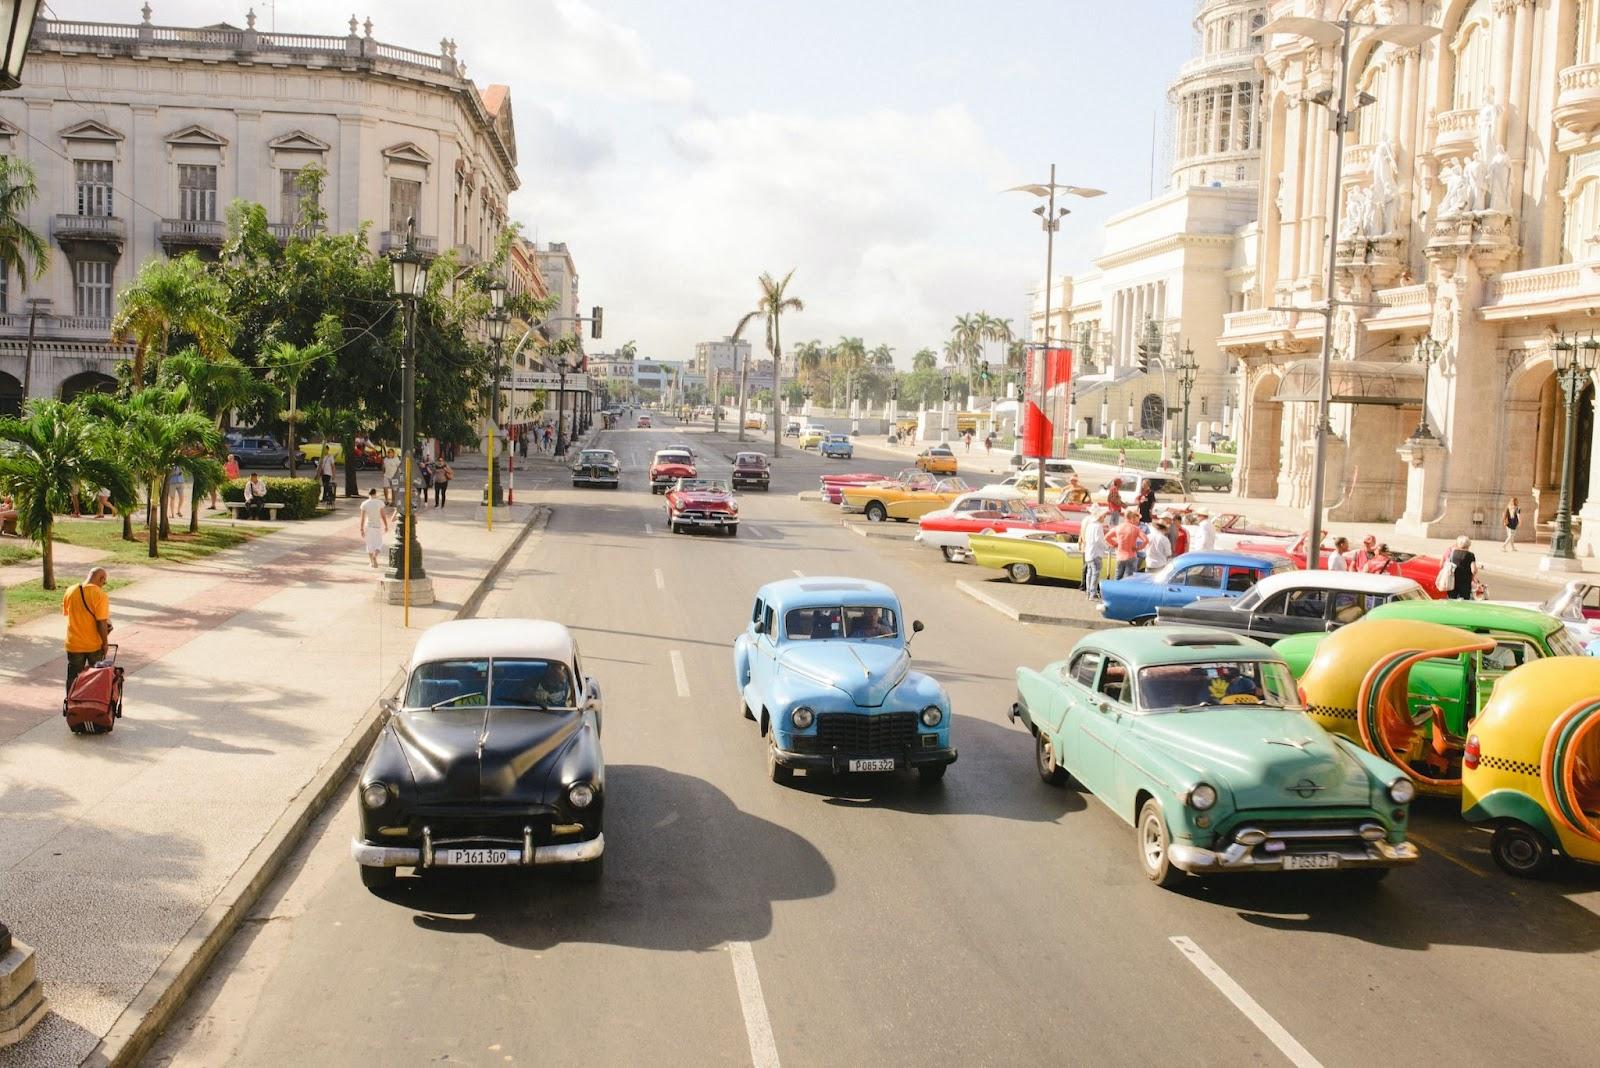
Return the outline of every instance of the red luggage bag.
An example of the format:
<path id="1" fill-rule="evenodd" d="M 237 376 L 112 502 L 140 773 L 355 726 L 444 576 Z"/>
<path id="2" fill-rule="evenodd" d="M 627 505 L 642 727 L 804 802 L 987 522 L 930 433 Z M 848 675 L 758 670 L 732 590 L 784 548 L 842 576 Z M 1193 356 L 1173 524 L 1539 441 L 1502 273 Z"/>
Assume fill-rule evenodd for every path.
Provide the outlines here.
<path id="1" fill-rule="evenodd" d="M 71 691 L 64 702 L 63 712 L 70 730 L 75 733 L 108 733 L 112 731 L 116 719 L 121 717 L 124 676 L 123 668 L 115 665 L 117 645 L 109 645 L 106 657 L 93 666 L 83 669 L 74 680 Z"/>

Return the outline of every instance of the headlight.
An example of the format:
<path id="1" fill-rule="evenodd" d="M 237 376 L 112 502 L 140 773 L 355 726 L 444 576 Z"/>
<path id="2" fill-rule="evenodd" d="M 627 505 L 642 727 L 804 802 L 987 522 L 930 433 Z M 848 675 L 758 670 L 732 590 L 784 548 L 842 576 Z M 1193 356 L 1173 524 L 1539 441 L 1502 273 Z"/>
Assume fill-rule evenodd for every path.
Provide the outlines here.
<path id="1" fill-rule="evenodd" d="M 921 713 L 921 720 L 924 725 L 931 728 L 936 727 L 941 723 L 944 717 L 943 710 L 936 706 L 927 706 Z"/>
<path id="2" fill-rule="evenodd" d="M 1401 778 L 1396 780 L 1388 786 L 1388 794 L 1391 800 L 1398 804 L 1408 804 L 1413 800 L 1416 794 L 1415 784 L 1408 778 Z"/>
<path id="3" fill-rule="evenodd" d="M 1217 793 L 1214 787 L 1206 783 L 1200 783 L 1190 790 L 1187 801 L 1189 806 L 1199 811 L 1205 811 L 1211 809 L 1217 802 Z"/>
<path id="4" fill-rule="evenodd" d="M 380 781 L 375 781 L 364 786 L 361 791 L 362 803 L 370 809 L 382 808 L 388 801 L 390 796 L 388 785 Z"/>
<path id="5" fill-rule="evenodd" d="M 588 783 L 576 783 L 569 790 L 568 799 L 573 808 L 584 809 L 590 806 L 594 799 L 594 790 Z"/>
<path id="6" fill-rule="evenodd" d="M 813 724 L 815 717 L 813 710 L 807 707 L 801 706 L 794 709 L 790 715 L 792 725 L 797 729 L 808 729 Z"/>

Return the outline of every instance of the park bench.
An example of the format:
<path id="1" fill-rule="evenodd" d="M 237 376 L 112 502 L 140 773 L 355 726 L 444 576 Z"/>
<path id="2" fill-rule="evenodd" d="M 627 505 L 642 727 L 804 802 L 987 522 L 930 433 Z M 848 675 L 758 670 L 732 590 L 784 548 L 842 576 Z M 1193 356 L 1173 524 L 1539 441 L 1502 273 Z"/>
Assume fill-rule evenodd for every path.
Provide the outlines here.
<path id="1" fill-rule="evenodd" d="M 228 501 L 223 503 L 227 506 L 235 520 L 241 519 L 243 510 L 248 507 L 252 507 L 243 502 Z M 267 511 L 269 521 L 276 520 L 278 511 L 285 506 L 281 503 L 265 503 L 259 506 Z"/>

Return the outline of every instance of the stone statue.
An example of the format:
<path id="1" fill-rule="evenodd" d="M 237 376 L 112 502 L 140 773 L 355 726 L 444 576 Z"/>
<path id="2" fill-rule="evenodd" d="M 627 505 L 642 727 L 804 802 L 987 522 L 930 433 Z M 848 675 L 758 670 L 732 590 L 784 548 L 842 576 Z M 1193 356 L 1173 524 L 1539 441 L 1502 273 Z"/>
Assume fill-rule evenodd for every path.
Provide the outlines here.
<path id="1" fill-rule="evenodd" d="M 1455 297 L 1450 289 L 1441 288 L 1435 298 L 1434 311 L 1430 326 L 1430 334 L 1443 348 L 1448 349 L 1453 341 L 1455 326 Z"/>
<path id="2" fill-rule="evenodd" d="M 1371 236 L 1371 194 L 1365 187 L 1355 187 L 1348 192 L 1338 235 L 1342 242 Z"/>
<path id="3" fill-rule="evenodd" d="M 1477 154 L 1480 158 L 1487 159 L 1491 157 L 1498 143 L 1498 124 L 1499 108 L 1491 98 L 1479 111 L 1477 121 Z"/>
<path id="4" fill-rule="evenodd" d="M 1490 169 L 1484 156 L 1474 156 L 1463 165 L 1463 173 L 1465 177 L 1467 205 L 1465 211 L 1479 212 L 1487 209 L 1489 201 Z"/>
<path id="5" fill-rule="evenodd" d="M 1461 214 L 1471 209 L 1470 198 L 1466 176 L 1459 162 L 1452 158 L 1445 163 L 1440 172 L 1439 179 L 1444 188 L 1444 192 L 1440 202 L 1438 215 L 1440 219 L 1447 219 Z"/>
<path id="6" fill-rule="evenodd" d="M 1395 206 L 1398 194 L 1397 168 L 1393 150 L 1389 142 L 1385 139 L 1374 148 L 1371 164 L 1371 180 L 1369 188 L 1369 209 L 1371 217 L 1369 236 L 1384 236 L 1392 232 Z"/>
<path id="7" fill-rule="evenodd" d="M 1286 219 L 1285 190 L 1285 172 L 1281 171 L 1276 175 L 1275 182 L 1274 203 L 1280 219 Z"/>
<path id="8" fill-rule="evenodd" d="M 1341 307 L 1336 314 L 1333 326 L 1332 343 L 1332 358 L 1349 360 L 1355 358 L 1351 348 L 1354 331 L 1354 309 Z"/>
<path id="9" fill-rule="evenodd" d="M 1509 213 L 1511 209 L 1510 195 L 1510 168 L 1508 159 L 1503 146 L 1498 146 L 1488 165 L 1488 189 L 1487 208 L 1492 211 Z"/>

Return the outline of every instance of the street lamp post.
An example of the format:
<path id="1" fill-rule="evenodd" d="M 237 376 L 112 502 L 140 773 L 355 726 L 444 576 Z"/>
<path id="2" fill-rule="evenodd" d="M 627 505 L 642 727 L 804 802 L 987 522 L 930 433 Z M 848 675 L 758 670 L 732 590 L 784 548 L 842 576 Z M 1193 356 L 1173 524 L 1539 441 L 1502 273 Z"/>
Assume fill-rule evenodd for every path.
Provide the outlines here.
<path id="1" fill-rule="evenodd" d="M 495 452 L 496 439 L 500 432 L 501 413 L 500 408 L 502 374 L 502 346 L 509 323 L 509 314 L 505 311 L 506 285 L 497 279 L 489 287 L 491 306 L 485 321 L 485 328 L 491 344 L 493 356 L 491 374 L 489 425 L 486 436 L 486 448 L 488 479 L 485 489 L 488 528 L 492 530 L 493 508 L 502 503 L 503 492 L 497 469 L 498 463 Z"/>
<path id="2" fill-rule="evenodd" d="M 0 90 L 7 91 L 19 88 L 28 45 L 40 5 L 40 0 L 0 0 L 0 33 L 4 33 L 3 52 L 0 56 L 4 63 L 0 67 Z"/>
<path id="3" fill-rule="evenodd" d="M 426 581 L 421 549 L 416 537 L 414 517 L 413 463 L 415 443 L 415 342 L 417 306 L 427 287 L 428 258 L 416 249 L 414 238 L 414 220 L 408 220 L 405 241 L 401 251 L 391 256 L 392 295 L 398 302 L 404 322 L 404 342 L 401 352 L 402 395 L 401 446 L 403 450 L 404 490 L 402 520 L 396 526 L 396 538 L 390 552 L 390 565 L 386 578 L 400 581 L 404 624 L 409 627 L 409 608 L 412 602 L 413 584 Z M 427 589 L 427 602 L 431 602 L 431 583 Z"/>
<path id="4" fill-rule="evenodd" d="M 1571 481 L 1578 406 L 1583 389 L 1600 360 L 1600 342 L 1592 334 L 1580 343 L 1574 335 L 1562 336 L 1552 345 L 1558 381 L 1561 385 L 1566 417 L 1563 446 L 1560 493 L 1554 533 L 1546 560 L 1541 565 L 1542 569 L 1567 569 L 1569 565 L 1552 563 L 1552 561 L 1576 561 L 1573 543 L 1571 505 Z"/>
<path id="5" fill-rule="evenodd" d="M 893 437 L 897 433 L 899 385 L 898 380 L 892 380 L 889 389 L 888 422 L 889 426 L 888 435 Z"/>
<path id="6" fill-rule="evenodd" d="M 949 406 L 951 398 L 951 371 L 947 368 L 943 371 L 942 382 L 942 399 L 940 419 L 940 444 L 948 444 L 949 418 Z"/>
<path id="7" fill-rule="evenodd" d="M 1363 31 L 1368 39 L 1409 47 L 1419 46 L 1440 32 L 1436 27 L 1410 23 L 1359 23 L 1347 17 L 1336 21 L 1287 15 L 1268 22 L 1260 31 L 1263 40 L 1278 34 L 1296 36 L 1338 51 L 1337 86 L 1319 90 L 1308 99 L 1331 110 L 1331 131 L 1334 136 L 1334 159 L 1328 229 L 1324 305 L 1314 310 L 1324 316 L 1319 382 L 1319 401 L 1315 444 L 1307 560 L 1307 567 L 1320 567 L 1327 442 L 1331 431 L 1329 414 L 1333 319 L 1337 308 L 1346 303 L 1336 299 L 1338 240 L 1342 202 L 1341 190 L 1345 135 L 1357 111 L 1377 101 L 1365 92 L 1360 93 L 1353 107 L 1348 106 L 1350 53 L 1354 32 Z"/>
<path id="8" fill-rule="evenodd" d="M 1435 440 L 1435 436 L 1431 429 L 1428 419 L 1428 389 L 1431 366 L 1440 358 L 1444 346 L 1429 333 L 1417 341 L 1412 356 L 1413 360 L 1422 364 L 1424 371 L 1421 405 L 1418 425 L 1410 436 L 1410 440 L 1419 442 Z"/>
<path id="9" fill-rule="evenodd" d="M 1182 399 L 1181 436 L 1178 443 L 1180 462 L 1180 480 L 1187 491 L 1188 485 L 1190 448 L 1189 443 L 1189 420 L 1192 389 L 1195 383 L 1199 369 L 1194 357 L 1192 347 L 1186 345 L 1180 354 L 1180 359 L 1176 366 Z"/>

